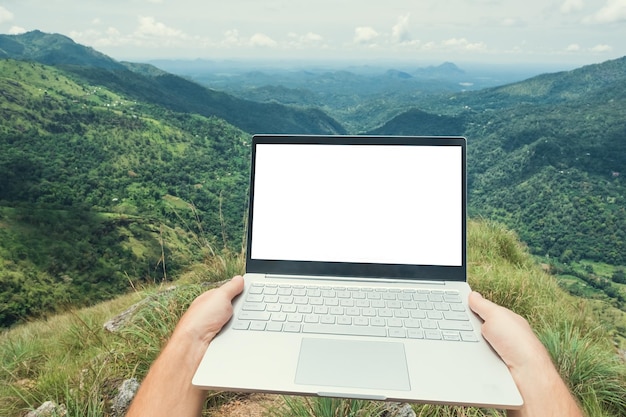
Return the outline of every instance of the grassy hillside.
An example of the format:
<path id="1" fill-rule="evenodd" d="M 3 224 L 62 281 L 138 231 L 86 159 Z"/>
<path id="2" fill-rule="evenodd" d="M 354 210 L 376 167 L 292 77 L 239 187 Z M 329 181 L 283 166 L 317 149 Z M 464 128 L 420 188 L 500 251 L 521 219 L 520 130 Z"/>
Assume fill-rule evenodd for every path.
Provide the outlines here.
<path id="1" fill-rule="evenodd" d="M 0 177 L 0 307 L 0 327 L 28 317 L 70 305 L 80 305 L 108 298 L 126 289 L 128 282 L 161 280 L 205 256 L 213 246 L 239 248 L 243 234 L 243 215 L 246 204 L 249 156 L 248 135 L 219 119 L 178 113 L 137 101 L 103 87 L 74 80 L 61 70 L 40 64 L 0 59 Z"/>
<path id="2" fill-rule="evenodd" d="M 48 400 L 67 405 L 68 415 L 103 416 L 110 412 L 111 402 L 122 380 L 132 377 L 142 378 L 167 338 L 178 318 L 192 299 L 207 288 L 200 282 L 215 282 L 228 278 L 243 268 L 241 256 L 215 258 L 179 279 L 175 289 L 148 287 L 130 295 L 90 308 L 19 326 L 0 334 L 0 415 L 18 416 Z M 588 303 L 573 298 L 560 290 L 553 278 L 542 271 L 511 232 L 488 222 L 470 222 L 468 231 L 469 277 L 472 286 L 493 300 L 511 308 L 528 318 L 539 336 L 549 349 L 561 373 L 586 410 L 589 417 L 626 414 L 626 368 L 618 356 L 607 333 L 594 322 Z M 487 416 L 500 415 L 496 411 L 423 405 L 414 407 L 420 416 Z M 130 321 L 116 334 L 103 330 L 103 323 L 138 300 L 144 300 Z M 215 393 L 209 402 L 227 401 L 229 397 Z"/>

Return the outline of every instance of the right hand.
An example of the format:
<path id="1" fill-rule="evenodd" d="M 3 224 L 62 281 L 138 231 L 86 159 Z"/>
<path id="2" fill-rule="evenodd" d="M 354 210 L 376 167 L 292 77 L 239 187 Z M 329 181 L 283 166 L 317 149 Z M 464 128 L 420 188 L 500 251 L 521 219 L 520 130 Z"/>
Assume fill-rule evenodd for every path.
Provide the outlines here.
<path id="1" fill-rule="evenodd" d="M 482 327 L 482 333 L 484 337 L 507 365 L 525 402 L 522 409 L 508 412 L 508 417 L 529 417 L 533 416 L 552 417 L 583 417 L 576 401 L 563 381 L 553 363 L 549 353 L 534 333 L 527 320 L 510 310 L 485 299 L 478 292 L 472 292 L 469 297 L 469 307 L 484 320 Z"/>

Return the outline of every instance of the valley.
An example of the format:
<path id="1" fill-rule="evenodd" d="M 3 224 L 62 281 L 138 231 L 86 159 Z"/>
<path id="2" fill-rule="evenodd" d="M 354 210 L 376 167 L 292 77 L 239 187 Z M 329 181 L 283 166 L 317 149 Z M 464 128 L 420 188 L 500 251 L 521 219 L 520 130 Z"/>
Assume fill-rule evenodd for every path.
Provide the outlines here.
<path id="1" fill-rule="evenodd" d="M 86 305 L 115 295 L 138 283 L 168 280 L 211 254 L 241 251 L 244 234 L 250 135 L 259 132 L 329 134 L 463 135 L 468 138 L 469 216 L 501 222 L 516 232 L 538 261 L 547 265 L 571 293 L 601 301 L 600 307 L 623 313 L 626 294 L 621 279 L 626 261 L 626 146 L 623 110 L 626 106 L 626 58 L 559 72 L 540 74 L 478 72 L 450 63 L 427 67 L 356 66 L 338 69 L 325 67 L 237 69 L 202 61 L 194 65 L 177 62 L 121 63 L 63 36 L 36 31 L 16 36 L 0 35 L 0 170 L 3 180 L 0 184 L 0 250 L 3 309 L 0 313 L 0 324 L 6 326 L 71 305 Z M 49 294 L 66 294 L 59 306 Z M 35 294 L 30 308 L 25 308 L 26 294 Z M 620 323 L 617 333 L 623 337 L 626 329 Z M 38 234 L 50 239 L 36 242 Z"/>

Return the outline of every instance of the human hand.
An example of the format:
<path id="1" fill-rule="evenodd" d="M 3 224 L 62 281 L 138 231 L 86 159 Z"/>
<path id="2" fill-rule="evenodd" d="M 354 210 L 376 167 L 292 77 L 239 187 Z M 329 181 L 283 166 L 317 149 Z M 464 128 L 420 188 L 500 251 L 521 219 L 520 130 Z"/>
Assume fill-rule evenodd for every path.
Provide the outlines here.
<path id="1" fill-rule="evenodd" d="M 525 319 L 512 311 L 483 298 L 478 292 L 472 292 L 469 297 L 469 307 L 484 320 L 482 327 L 482 333 L 484 337 L 507 365 L 524 400 L 522 410 L 508 411 L 508 417 L 527 417 L 540 415 L 546 417 L 583 417 L 580 409 L 557 371 L 547 350 L 536 336 L 529 324 Z"/>
<path id="2" fill-rule="evenodd" d="M 530 366 L 538 366 L 538 362 L 548 361 L 551 365 L 551 360 L 548 353 L 536 336 L 529 324 L 523 317 L 504 307 L 498 305 L 484 298 L 478 292 L 472 292 L 469 297 L 469 307 L 483 319 L 482 334 L 511 370 L 513 372 L 523 371 Z"/>
<path id="3" fill-rule="evenodd" d="M 232 301 L 243 290 L 244 282 L 242 276 L 236 276 L 220 287 L 209 290 L 196 298 L 178 323 L 170 340 L 150 369 L 139 390 L 126 416 L 130 417 L 149 416 L 153 417 L 168 416 L 199 416 L 207 393 L 191 384 L 192 377 L 210 342 L 230 318 L 233 312 Z"/>
<path id="4" fill-rule="evenodd" d="M 232 301 L 236 296 L 242 292 L 244 285 L 244 279 L 240 276 L 236 276 L 221 286 L 210 290 L 202 294 L 195 299 L 180 320 L 172 337 L 184 336 L 185 338 L 190 337 L 201 342 L 206 345 L 214 338 L 224 325 L 231 318 L 233 312 Z"/>

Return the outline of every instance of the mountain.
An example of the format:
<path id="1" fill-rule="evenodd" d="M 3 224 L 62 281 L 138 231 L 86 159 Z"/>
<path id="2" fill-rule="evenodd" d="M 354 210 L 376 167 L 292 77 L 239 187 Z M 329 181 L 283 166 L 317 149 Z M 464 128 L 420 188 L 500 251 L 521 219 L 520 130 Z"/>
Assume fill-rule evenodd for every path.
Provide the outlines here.
<path id="1" fill-rule="evenodd" d="M 236 250 L 241 247 L 249 168 L 249 135 L 218 118 L 186 113 L 177 113 L 149 102 L 143 102 L 98 85 L 90 84 L 64 69 L 31 62 L 0 59 L 0 190 L 0 327 L 69 306 L 83 305 L 109 298 L 143 282 L 161 282 L 221 248 Z"/>
<path id="2" fill-rule="evenodd" d="M 420 68 L 413 71 L 413 75 L 427 78 L 454 79 L 467 76 L 466 72 L 453 63 L 451 62 L 444 62 L 443 64 L 436 66 L 431 66 L 424 68 Z"/>
<path id="3" fill-rule="evenodd" d="M 77 65 L 87 67 L 105 68 L 111 70 L 120 70 L 124 69 L 123 65 L 101 53 L 91 48 L 78 45 L 68 37 L 58 34 L 49 34 L 37 30 L 15 36 L 9 35 L 0 35 L 0 58 L 10 58 L 20 60 L 39 62 L 46 65 Z"/>
<path id="4" fill-rule="evenodd" d="M 615 265 L 626 265 L 626 120 L 623 115 L 626 107 L 626 57 L 565 72 L 541 75 L 524 81 L 499 87 L 432 98 L 428 104 L 428 112 L 412 110 L 398 116 L 374 131 L 383 134 L 464 134 L 468 139 L 469 206 L 471 214 L 500 220 L 518 232 L 534 253 L 567 262 L 585 259 L 606 262 Z M 449 128 L 437 129 L 437 120 L 446 120 Z"/>
<path id="5" fill-rule="evenodd" d="M 104 86 L 132 99 L 154 103 L 173 111 L 195 113 L 205 116 L 217 116 L 249 133 L 289 133 L 342 134 L 345 130 L 339 123 L 320 110 L 311 108 L 297 108 L 274 103 L 268 104 L 245 100 L 206 88 L 186 79 L 155 69 L 147 70 L 147 66 L 125 65 L 91 49 L 75 43 L 70 39 L 62 35 L 34 31 L 19 35 L 0 35 L 0 57 L 39 62 L 61 68 L 92 84 Z"/>
<path id="6" fill-rule="evenodd" d="M 465 122 L 463 117 L 442 115 L 440 114 L 436 115 L 417 109 L 411 109 L 393 118 L 382 126 L 368 132 L 368 134 L 377 135 L 389 134 L 390 131 L 395 135 L 411 136 L 419 132 L 419 135 L 429 136 L 448 135 L 462 135 L 465 130 Z"/>
<path id="7" fill-rule="evenodd" d="M 265 103 L 276 103 L 320 108 L 337 120 L 351 133 L 359 133 L 373 130 L 418 103 L 428 103 L 433 96 L 455 93 L 503 84 L 502 79 L 517 80 L 524 78 L 518 74 L 499 69 L 481 68 L 465 71 L 453 63 L 447 62 L 440 65 L 417 68 L 407 63 L 389 67 L 387 63 L 348 66 L 338 63 L 283 63 L 273 65 L 261 62 L 247 61 L 159 60 L 150 62 L 158 67 L 188 78 L 214 89 L 232 94 L 240 98 Z"/>

